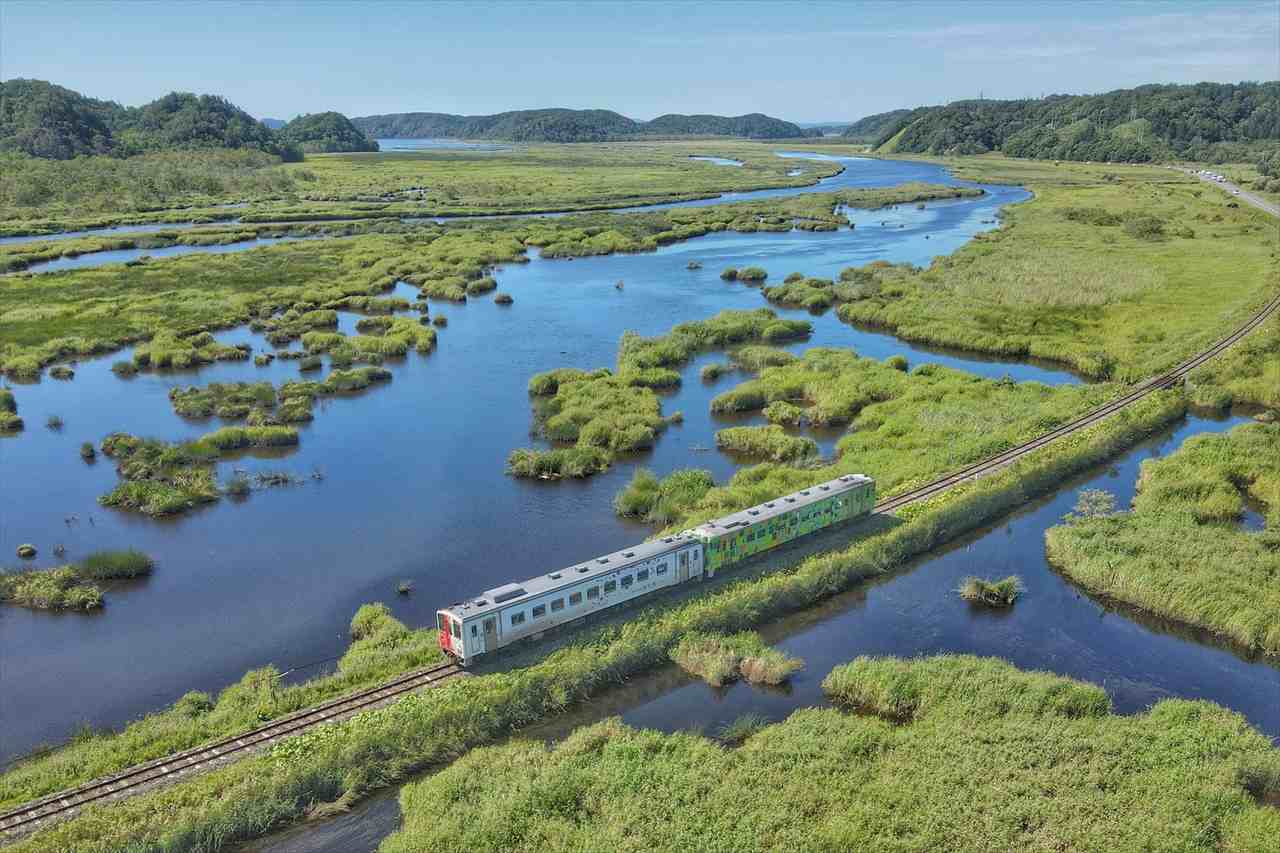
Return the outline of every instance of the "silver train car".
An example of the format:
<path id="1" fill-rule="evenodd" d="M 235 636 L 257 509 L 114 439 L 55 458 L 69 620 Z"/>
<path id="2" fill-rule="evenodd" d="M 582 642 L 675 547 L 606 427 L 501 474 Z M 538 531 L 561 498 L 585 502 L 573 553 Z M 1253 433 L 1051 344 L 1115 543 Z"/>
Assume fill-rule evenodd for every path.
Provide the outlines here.
<path id="1" fill-rule="evenodd" d="M 875 483 L 870 477 L 850 474 L 715 520 L 676 535 L 648 541 L 544 575 L 490 589 L 469 600 L 437 611 L 439 647 L 466 667 L 478 657 L 550 629 L 679 584 L 714 576 L 717 571 L 770 549 L 871 512 L 875 502 Z"/>

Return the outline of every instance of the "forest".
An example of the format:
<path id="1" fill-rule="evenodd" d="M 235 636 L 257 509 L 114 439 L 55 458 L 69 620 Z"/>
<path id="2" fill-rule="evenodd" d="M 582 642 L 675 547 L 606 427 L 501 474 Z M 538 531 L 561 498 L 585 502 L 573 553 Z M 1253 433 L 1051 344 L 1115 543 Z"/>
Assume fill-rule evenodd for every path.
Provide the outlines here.
<path id="1" fill-rule="evenodd" d="M 995 151 L 1022 158 L 1127 162 L 1150 162 L 1178 159 L 1214 162 L 1252 161 L 1280 136 L 1280 81 L 1260 83 L 1173 85 L 1148 85 L 1093 95 L 1053 95 L 1038 99 L 1010 100 L 968 100 L 866 117 L 850 127 L 845 136 L 868 138 L 876 151 L 884 153 L 974 154 Z"/>
<path id="2" fill-rule="evenodd" d="M 304 153 L 367 151 L 377 150 L 376 144 L 362 135 L 345 116 L 331 112 L 298 117 L 277 132 L 220 96 L 173 92 L 141 107 L 125 107 L 115 102 L 94 99 L 42 80 L 14 79 L 0 82 L 0 151 L 18 152 L 42 159 L 68 160 L 83 155 L 106 155 L 128 157 L 161 151 L 203 149 L 239 149 L 257 151 L 289 161 L 301 160 Z"/>
<path id="3" fill-rule="evenodd" d="M 354 125 L 372 138 L 459 138 L 535 142 L 592 142 L 648 136 L 732 136 L 763 139 L 804 137 L 806 133 L 795 124 L 757 113 L 735 117 L 671 114 L 660 116 L 649 122 L 638 122 L 612 111 L 602 110 L 541 109 L 512 111 L 490 115 L 468 116 L 422 112 L 367 116 L 353 119 Z"/>

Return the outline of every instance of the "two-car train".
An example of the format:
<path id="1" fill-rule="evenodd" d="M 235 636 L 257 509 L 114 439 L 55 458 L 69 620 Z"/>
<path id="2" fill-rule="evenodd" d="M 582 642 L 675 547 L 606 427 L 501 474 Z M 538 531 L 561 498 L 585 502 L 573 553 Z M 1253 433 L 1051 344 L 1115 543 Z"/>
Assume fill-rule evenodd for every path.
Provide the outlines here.
<path id="1" fill-rule="evenodd" d="M 851 474 L 772 500 L 671 536 L 649 541 L 521 582 L 508 584 L 486 591 L 473 599 L 436 611 L 440 647 L 466 667 L 480 656 L 555 627 L 681 583 L 713 577 L 716 572 L 765 551 L 829 527 L 870 513 L 875 503 L 875 482 L 867 476 Z"/>

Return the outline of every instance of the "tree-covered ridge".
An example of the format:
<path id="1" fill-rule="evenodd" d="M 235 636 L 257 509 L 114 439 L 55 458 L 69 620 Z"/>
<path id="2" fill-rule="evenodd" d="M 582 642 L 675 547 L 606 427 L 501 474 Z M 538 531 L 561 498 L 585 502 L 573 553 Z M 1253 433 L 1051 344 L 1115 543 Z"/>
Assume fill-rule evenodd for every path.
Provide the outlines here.
<path id="1" fill-rule="evenodd" d="M 853 123 L 843 130 L 841 136 L 862 142 L 875 142 L 887 127 L 898 123 L 913 111 L 909 109 L 900 109 L 866 116 Z"/>
<path id="2" fill-rule="evenodd" d="M 37 157 L 65 159 L 84 154 L 110 153 L 113 145 L 111 124 L 113 117 L 125 111 L 119 104 L 91 99 L 65 88 L 43 81 L 18 78 L 0 82 L 0 149 L 22 151 Z"/>
<path id="3" fill-rule="evenodd" d="M 874 142 L 878 151 L 944 154 L 967 154 L 998 150 L 1010 156 L 1049 159 L 1146 162 L 1175 158 L 1202 160 L 1236 159 L 1280 138 L 1280 81 L 1262 83 L 1171 85 L 1149 85 L 1095 95 L 1053 95 L 1045 98 L 1010 101 L 970 100 L 913 110 L 884 125 Z"/>
<path id="4" fill-rule="evenodd" d="M 330 111 L 321 113 L 302 115 L 287 123 L 277 134 L 282 141 L 300 148 L 305 153 L 373 152 L 379 151 L 377 142 L 367 137 L 346 117 L 339 113 Z"/>
<path id="5" fill-rule="evenodd" d="M 0 82 L 0 150 L 15 151 L 46 159 L 70 159 L 81 155 L 102 154 L 129 156 L 153 151 L 204 149 L 247 149 L 295 160 L 300 154 L 266 126 L 221 96 L 173 92 L 141 107 L 124 107 L 117 103 L 93 99 L 45 81 L 16 79 Z"/>
<path id="6" fill-rule="evenodd" d="M 672 114 L 661 116 L 650 122 L 638 122 L 612 111 L 602 110 L 540 109 L 511 111 L 492 115 L 470 116 L 420 112 L 359 117 L 352 120 L 355 126 L 372 138 L 460 138 L 539 142 L 593 142 L 640 136 L 712 135 L 757 138 L 803 137 L 804 132 L 794 124 L 757 113 L 735 117 Z"/>

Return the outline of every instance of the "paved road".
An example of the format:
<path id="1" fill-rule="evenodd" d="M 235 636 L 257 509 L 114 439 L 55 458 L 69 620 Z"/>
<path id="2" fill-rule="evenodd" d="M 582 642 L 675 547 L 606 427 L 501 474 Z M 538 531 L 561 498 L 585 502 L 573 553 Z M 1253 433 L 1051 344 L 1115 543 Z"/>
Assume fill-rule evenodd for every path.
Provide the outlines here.
<path id="1" fill-rule="evenodd" d="M 1273 203 L 1228 181 L 1214 181 L 1202 175 L 1191 169 L 1178 167 L 1178 169 L 1209 184 L 1220 188 L 1239 200 L 1247 203 L 1275 217 L 1280 217 L 1280 206 Z"/>

